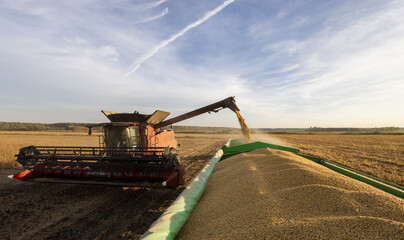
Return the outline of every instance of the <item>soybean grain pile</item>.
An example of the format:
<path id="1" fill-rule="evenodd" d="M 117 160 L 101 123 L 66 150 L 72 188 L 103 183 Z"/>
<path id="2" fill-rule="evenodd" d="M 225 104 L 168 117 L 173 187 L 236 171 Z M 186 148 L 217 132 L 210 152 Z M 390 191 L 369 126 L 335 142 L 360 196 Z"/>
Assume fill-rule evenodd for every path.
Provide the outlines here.
<path id="1" fill-rule="evenodd" d="M 178 239 L 326 239 L 401 239 L 404 235 L 404 200 L 362 183 L 332 171 L 322 166 L 288 152 L 266 149 L 262 149 L 228 158 L 217 164 L 209 180 L 206 191 L 178 236 Z"/>

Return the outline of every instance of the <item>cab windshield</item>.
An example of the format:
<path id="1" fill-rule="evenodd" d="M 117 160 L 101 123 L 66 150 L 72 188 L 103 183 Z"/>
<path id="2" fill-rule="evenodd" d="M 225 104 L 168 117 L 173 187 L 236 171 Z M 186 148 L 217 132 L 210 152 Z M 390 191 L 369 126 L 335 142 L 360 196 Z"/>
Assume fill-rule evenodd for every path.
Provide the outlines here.
<path id="1" fill-rule="evenodd" d="M 106 126 L 104 129 L 104 135 L 106 147 L 138 147 L 139 145 L 139 126 L 119 127 L 121 126 Z"/>

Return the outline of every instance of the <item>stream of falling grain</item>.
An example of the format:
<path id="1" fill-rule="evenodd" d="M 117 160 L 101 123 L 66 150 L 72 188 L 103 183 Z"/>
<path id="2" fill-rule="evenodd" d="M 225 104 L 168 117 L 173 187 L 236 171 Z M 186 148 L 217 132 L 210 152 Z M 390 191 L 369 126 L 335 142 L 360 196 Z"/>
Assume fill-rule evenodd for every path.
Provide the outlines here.
<path id="1" fill-rule="evenodd" d="M 237 116 L 241 127 L 242 133 L 244 137 L 247 142 L 251 142 L 251 135 L 250 130 L 246 124 L 244 119 L 241 115 L 239 111 L 235 111 L 235 112 Z"/>

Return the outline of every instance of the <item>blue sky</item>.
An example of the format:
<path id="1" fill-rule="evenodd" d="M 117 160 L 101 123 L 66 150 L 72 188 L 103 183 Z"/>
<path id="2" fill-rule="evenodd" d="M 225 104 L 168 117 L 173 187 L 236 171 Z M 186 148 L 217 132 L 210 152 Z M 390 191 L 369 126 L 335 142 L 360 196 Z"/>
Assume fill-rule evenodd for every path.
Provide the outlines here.
<path id="1" fill-rule="evenodd" d="M 0 0 L 0 121 L 41 122 L 103 122 L 107 119 L 100 113 L 101 109 L 114 111 L 151 113 L 156 109 L 169 111 L 175 116 L 234 95 L 242 114 L 251 127 L 359 127 L 404 126 L 404 1 L 322 1 L 198 0 L 115 0 L 111 1 L 91 0 L 64 1 L 28 0 Z M 208 114 L 180 123 L 184 125 L 219 126 L 238 126 L 237 119 L 232 111 L 224 110 L 215 114 Z"/>

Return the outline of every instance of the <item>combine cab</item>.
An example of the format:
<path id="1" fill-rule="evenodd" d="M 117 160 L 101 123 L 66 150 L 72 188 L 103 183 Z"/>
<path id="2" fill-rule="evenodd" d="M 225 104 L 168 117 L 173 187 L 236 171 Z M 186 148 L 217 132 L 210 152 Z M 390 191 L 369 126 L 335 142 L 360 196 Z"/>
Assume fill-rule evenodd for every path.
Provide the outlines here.
<path id="1" fill-rule="evenodd" d="M 185 167 L 181 164 L 175 151 L 177 144 L 173 130 L 164 128 L 174 123 L 211 111 L 216 112 L 224 108 L 229 108 L 237 114 L 239 110 L 232 96 L 221 101 L 165 121 L 163 121 L 170 113 L 158 110 L 150 115 L 135 113 L 118 113 L 106 111 L 102 111 L 111 122 L 88 126 L 90 135 L 94 126 L 101 126 L 103 130 L 103 140 L 100 147 L 46 147 L 32 146 L 21 148 L 16 160 L 27 169 L 13 175 L 15 179 L 41 182 L 53 182 L 97 184 L 131 186 L 138 186 L 155 184 L 170 187 L 176 187 L 185 183 Z"/>

